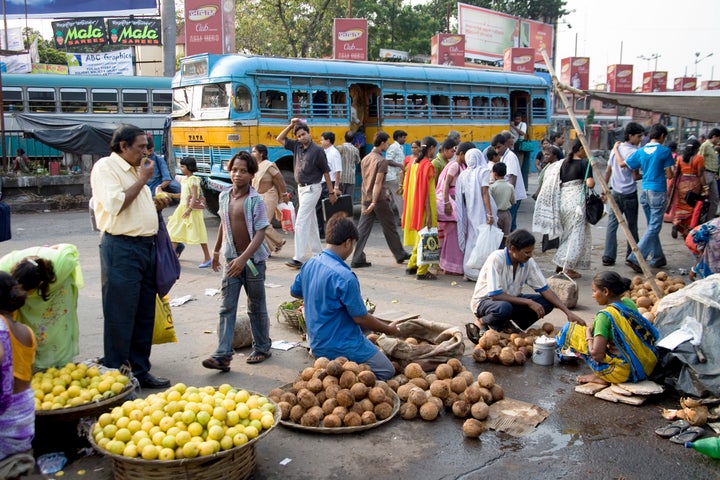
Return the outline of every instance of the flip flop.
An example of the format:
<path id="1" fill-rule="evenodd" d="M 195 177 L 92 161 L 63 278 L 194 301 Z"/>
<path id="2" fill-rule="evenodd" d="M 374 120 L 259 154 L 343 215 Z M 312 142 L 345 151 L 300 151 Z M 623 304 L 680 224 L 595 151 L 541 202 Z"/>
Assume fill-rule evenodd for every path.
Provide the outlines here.
<path id="1" fill-rule="evenodd" d="M 251 364 L 261 363 L 271 357 L 271 352 L 262 352 L 254 351 L 246 358 L 246 363 Z"/>
<path id="2" fill-rule="evenodd" d="M 478 326 L 474 323 L 466 323 L 465 326 L 467 338 L 474 344 L 478 344 L 480 337 L 480 330 Z"/>
<path id="3" fill-rule="evenodd" d="M 655 430 L 655 433 L 659 436 L 665 438 L 669 438 L 674 436 L 682 432 L 687 429 L 691 425 L 686 421 L 681 419 L 671 423 L 663 427 L 660 427 Z"/>
<path id="4" fill-rule="evenodd" d="M 672 436 L 669 440 L 670 442 L 683 445 L 687 442 L 692 442 L 705 433 L 704 428 L 699 426 L 691 426 L 676 435 Z"/>

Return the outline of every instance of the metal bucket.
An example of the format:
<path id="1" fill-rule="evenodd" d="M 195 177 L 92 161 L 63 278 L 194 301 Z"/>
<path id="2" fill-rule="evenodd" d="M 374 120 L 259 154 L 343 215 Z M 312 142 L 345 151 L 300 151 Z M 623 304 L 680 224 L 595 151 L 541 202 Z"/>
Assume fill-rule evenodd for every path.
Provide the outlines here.
<path id="1" fill-rule="evenodd" d="M 556 343 L 554 339 L 552 341 L 544 342 L 537 340 L 534 342 L 532 359 L 534 364 L 549 366 L 554 364 L 555 352 Z"/>

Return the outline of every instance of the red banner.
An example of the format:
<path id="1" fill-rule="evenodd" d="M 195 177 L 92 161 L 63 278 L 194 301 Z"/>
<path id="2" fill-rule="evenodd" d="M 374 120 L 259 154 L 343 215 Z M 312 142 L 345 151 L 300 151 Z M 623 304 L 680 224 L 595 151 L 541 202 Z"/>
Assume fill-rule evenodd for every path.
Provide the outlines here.
<path id="1" fill-rule="evenodd" d="M 511 48 L 505 50 L 503 66 L 503 70 L 524 73 L 534 73 L 535 51 L 531 48 Z"/>
<path id="2" fill-rule="evenodd" d="M 349 18 L 335 18 L 333 29 L 333 58 L 341 60 L 351 60 L 366 61 L 368 52 L 368 24 L 366 19 Z"/>
<path id="3" fill-rule="evenodd" d="M 465 35 L 440 33 L 432 37 L 431 42 L 431 64 L 465 66 Z"/>
<path id="4" fill-rule="evenodd" d="M 553 25 L 531 20 L 522 19 L 520 23 L 520 47 L 528 47 L 533 49 L 535 53 L 535 62 L 544 64 L 544 60 L 542 56 L 541 49 L 545 49 L 549 56 L 552 55 L 552 49 L 554 30 Z M 529 44 L 525 45 L 523 41 L 525 28 L 529 28 Z M 528 27 L 524 26 L 528 23 Z"/>
<path id="5" fill-rule="evenodd" d="M 633 65 L 629 64 L 616 64 L 607 66 L 607 77 L 608 91 L 610 92 L 623 93 L 632 93 Z"/>
<path id="6" fill-rule="evenodd" d="M 223 54 L 223 25 L 221 0 L 185 0 L 185 53 L 187 56 L 204 53 Z"/>
<path id="7" fill-rule="evenodd" d="M 711 80 L 707 81 L 702 81 L 701 84 L 701 90 L 720 90 L 720 80 Z"/>
<path id="8" fill-rule="evenodd" d="M 642 93 L 659 92 L 667 92 L 667 82 L 668 72 L 657 71 L 655 72 L 643 72 Z"/>
<path id="9" fill-rule="evenodd" d="M 589 73 L 590 59 L 587 57 L 568 57 L 561 60 L 561 71 L 560 78 L 561 82 L 572 87 L 583 90 L 587 90 L 589 87 Z"/>
<path id="10" fill-rule="evenodd" d="M 673 91 L 695 91 L 697 87 L 697 79 L 694 77 L 675 77 L 673 85 Z"/>

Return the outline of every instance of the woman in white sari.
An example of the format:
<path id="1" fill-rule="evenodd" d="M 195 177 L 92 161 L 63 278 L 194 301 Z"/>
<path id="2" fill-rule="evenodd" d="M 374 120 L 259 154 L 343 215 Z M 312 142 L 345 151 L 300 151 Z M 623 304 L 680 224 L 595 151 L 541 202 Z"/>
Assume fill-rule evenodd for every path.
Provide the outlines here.
<path id="1" fill-rule="evenodd" d="M 472 148 L 465 153 L 466 168 L 458 177 L 456 184 L 457 227 L 458 241 L 460 248 L 464 252 L 463 273 L 468 280 L 476 281 L 480 270 L 469 266 L 468 260 L 476 243 L 483 240 L 479 238 L 479 226 L 484 223 L 497 226 L 496 221 L 497 207 L 489 192 L 490 168 L 484 154 L 478 148 Z"/>

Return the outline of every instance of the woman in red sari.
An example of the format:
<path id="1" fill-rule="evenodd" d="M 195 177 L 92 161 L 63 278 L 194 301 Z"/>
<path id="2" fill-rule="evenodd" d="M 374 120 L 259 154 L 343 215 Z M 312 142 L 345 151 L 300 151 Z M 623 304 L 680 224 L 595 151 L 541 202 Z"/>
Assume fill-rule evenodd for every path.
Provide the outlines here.
<path id="1" fill-rule="evenodd" d="M 695 139 L 688 141 L 682 156 L 678 156 L 676 161 L 675 186 L 672 200 L 674 216 L 673 218 L 672 237 L 677 239 L 678 233 L 684 237 L 690 229 L 697 225 L 691 225 L 691 220 L 694 208 L 687 203 L 687 196 L 691 191 L 699 195 L 703 192 L 705 182 L 704 177 L 704 157 L 697 154 L 701 144 Z"/>

